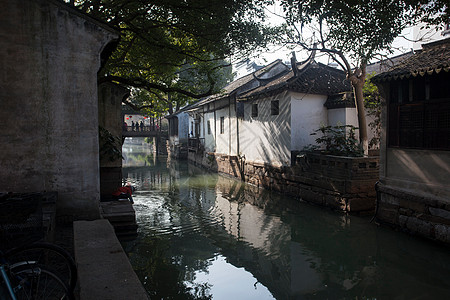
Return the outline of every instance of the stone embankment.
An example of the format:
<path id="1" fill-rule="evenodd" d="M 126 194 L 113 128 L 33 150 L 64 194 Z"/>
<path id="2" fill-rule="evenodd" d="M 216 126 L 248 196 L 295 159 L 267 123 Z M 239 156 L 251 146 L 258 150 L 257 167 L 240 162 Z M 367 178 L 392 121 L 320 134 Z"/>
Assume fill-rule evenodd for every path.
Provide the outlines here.
<path id="1" fill-rule="evenodd" d="M 268 164 L 260 164 L 246 161 L 236 156 L 231 156 L 212 154 L 207 155 L 190 152 L 188 156 L 190 160 L 211 170 L 237 177 L 253 185 L 285 194 L 301 200 L 343 211 L 361 214 L 373 213 L 375 209 L 376 197 L 375 184 L 379 177 L 379 156 L 363 157 L 340 157 L 310 153 L 298 156 L 295 165 L 291 167 L 275 167 Z"/>

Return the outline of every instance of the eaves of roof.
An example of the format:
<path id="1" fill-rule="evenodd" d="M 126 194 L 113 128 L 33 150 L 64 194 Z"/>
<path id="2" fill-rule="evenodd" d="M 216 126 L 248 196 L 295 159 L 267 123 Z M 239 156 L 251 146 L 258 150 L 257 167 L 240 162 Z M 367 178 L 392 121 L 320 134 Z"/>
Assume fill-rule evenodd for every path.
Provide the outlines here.
<path id="1" fill-rule="evenodd" d="M 212 95 L 199 100 L 187 109 L 185 110 L 194 110 L 200 107 L 209 103 L 225 99 L 231 96 L 235 93 L 242 87 L 251 82 L 257 80 L 263 83 L 268 82 L 277 78 L 282 74 L 285 74 L 285 71 L 270 78 L 261 78 L 261 76 L 279 64 L 282 64 L 282 60 L 278 59 L 273 62 L 262 68 L 252 73 L 246 75 L 236 80 L 225 86 L 222 92 Z"/>
<path id="2" fill-rule="evenodd" d="M 413 77 L 428 75 L 432 75 L 434 73 L 439 73 L 443 70 L 449 73 L 450 69 L 450 38 L 449 38 L 428 44 L 423 45 L 422 49 L 393 67 L 388 71 L 375 76 L 371 80 L 375 82 L 380 82 Z"/>
<path id="3" fill-rule="evenodd" d="M 297 75 L 292 71 L 267 84 L 267 85 L 258 87 L 240 96 L 238 100 L 241 101 L 245 101 L 252 100 L 280 93 L 284 91 L 291 91 L 312 94 L 334 95 L 335 94 L 352 90 L 351 89 L 350 82 L 347 80 L 343 71 L 318 63 L 313 60 L 311 60 L 297 64 Z"/>

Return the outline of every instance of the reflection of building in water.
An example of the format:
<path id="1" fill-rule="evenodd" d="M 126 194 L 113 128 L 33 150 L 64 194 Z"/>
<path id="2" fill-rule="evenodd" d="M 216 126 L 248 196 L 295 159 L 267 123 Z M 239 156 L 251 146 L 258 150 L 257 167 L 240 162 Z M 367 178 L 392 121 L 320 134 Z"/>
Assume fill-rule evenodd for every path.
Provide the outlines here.
<path id="1" fill-rule="evenodd" d="M 293 296 L 311 293 L 322 288 L 322 283 L 321 275 L 312 267 L 317 259 L 310 255 L 301 244 L 291 241 L 291 226 L 283 222 L 279 216 L 265 214 L 263 209 L 244 200 L 246 187 L 235 180 L 219 176 L 217 185 L 218 191 L 215 200 L 215 204 L 211 214 L 221 217 L 223 226 L 228 233 L 236 239 L 233 253 L 225 253 L 230 263 L 238 267 L 243 267 L 251 272 L 262 284 L 268 288 L 277 299 L 287 299 Z"/>
<path id="2" fill-rule="evenodd" d="M 196 271 L 206 273 L 212 258 L 219 256 L 226 258 L 226 262 L 250 272 L 255 278 L 254 287 L 266 286 L 276 299 L 316 298 L 321 299 L 362 298 L 375 298 L 382 294 L 389 298 L 414 298 L 415 294 L 428 298 L 424 293 L 449 294 L 442 288 L 450 286 L 448 255 L 443 250 L 439 257 L 437 250 L 429 247 L 367 225 L 368 220 L 330 212 L 296 202 L 226 177 L 205 173 L 194 167 L 169 172 L 155 166 L 150 168 L 128 168 L 130 176 L 144 180 L 155 177 L 155 182 L 160 182 L 160 186 L 149 186 L 139 191 L 137 210 L 141 210 L 139 217 L 145 221 L 151 237 L 162 235 L 169 237 L 174 261 L 183 268 L 182 280 L 193 280 Z M 170 172 L 180 175 L 172 176 Z M 444 299 L 449 297 L 432 297 Z"/>

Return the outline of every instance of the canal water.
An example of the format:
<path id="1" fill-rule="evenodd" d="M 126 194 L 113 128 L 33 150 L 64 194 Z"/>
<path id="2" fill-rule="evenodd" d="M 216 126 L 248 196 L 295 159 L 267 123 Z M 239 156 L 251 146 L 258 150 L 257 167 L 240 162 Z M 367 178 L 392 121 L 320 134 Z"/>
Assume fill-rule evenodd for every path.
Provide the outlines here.
<path id="1" fill-rule="evenodd" d="M 132 144 L 128 142 L 124 146 L 125 165 L 123 171 L 124 179 L 132 182 L 137 188 L 134 198 L 138 224 L 138 238 L 122 243 L 136 272 L 152 299 L 397 299 L 450 299 L 450 249 L 369 222 L 371 217 L 350 216 L 301 202 L 245 184 L 231 178 L 207 172 L 186 162 L 169 161 L 165 158 L 156 158 L 140 143 Z"/>

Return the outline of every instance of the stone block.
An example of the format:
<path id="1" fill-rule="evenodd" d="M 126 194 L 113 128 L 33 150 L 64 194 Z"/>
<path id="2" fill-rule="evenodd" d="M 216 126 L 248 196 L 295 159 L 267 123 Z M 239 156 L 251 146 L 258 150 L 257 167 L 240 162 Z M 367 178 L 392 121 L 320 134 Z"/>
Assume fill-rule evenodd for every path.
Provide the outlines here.
<path id="1" fill-rule="evenodd" d="M 394 209 L 386 207 L 380 206 L 378 209 L 377 217 L 380 221 L 396 225 L 398 225 L 398 214 L 397 209 Z"/>
<path id="2" fill-rule="evenodd" d="M 429 211 L 431 215 L 435 216 L 448 220 L 450 220 L 450 211 L 443 209 L 436 208 L 430 207 L 429 206 Z"/>
<path id="3" fill-rule="evenodd" d="M 450 242 L 450 226 L 446 225 L 438 224 L 440 225 L 435 225 L 434 229 L 435 235 L 435 239 L 442 242 L 449 244 Z"/>
<path id="4" fill-rule="evenodd" d="M 427 208 L 426 210 L 426 205 L 423 203 L 407 199 L 403 198 L 399 199 L 399 206 L 402 207 L 411 209 L 416 212 L 419 213 L 428 213 Z"/>
<path id="5" fill-rule="evenodd" d="M 433 229 L 434 229 L 432 225 L 428 222 L 412 217 L 407 217 L 406 224 L 405 224 L 407 229 L 411 232 L 426 237 L 430 237 Z"/>

